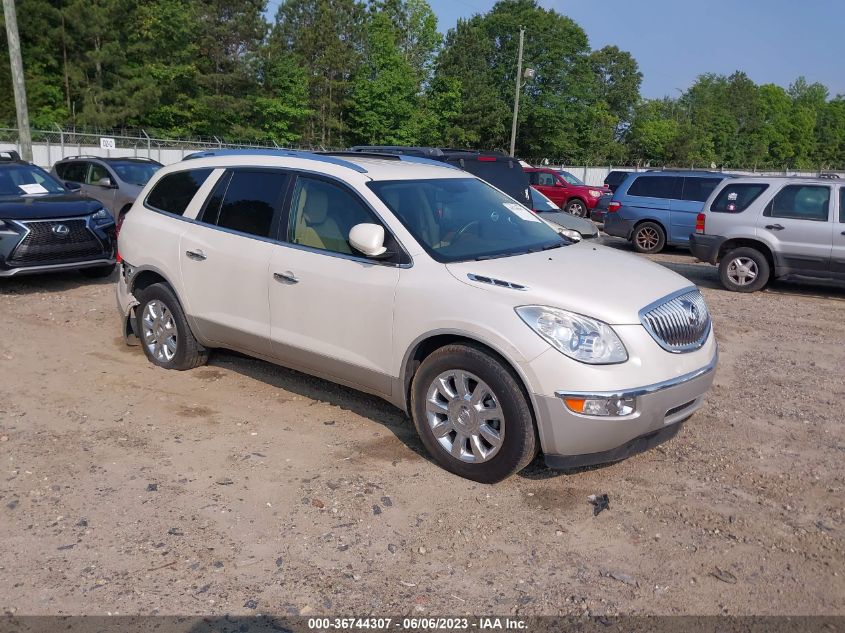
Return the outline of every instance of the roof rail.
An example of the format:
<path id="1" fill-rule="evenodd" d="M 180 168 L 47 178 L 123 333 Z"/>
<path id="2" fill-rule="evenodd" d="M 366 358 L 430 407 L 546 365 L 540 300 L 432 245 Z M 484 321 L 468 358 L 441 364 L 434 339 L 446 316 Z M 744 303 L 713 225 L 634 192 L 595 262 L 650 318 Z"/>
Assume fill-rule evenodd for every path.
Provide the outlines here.
<path id="1" fill-rule="evenodd" d="M 345 156 L 349 157 L 366 158 L 374 158 L 378 159 L 399 161 L 403 158 L 400 155 L 391 153 L 374 151 L 370 152 L 362 151 L 342 150 L 340 151 L 318 151 L 314 153 L 319 155 L 341 157 Z"/>
<path id="2" fill-rule="evenodd" d="M 205 150 L 193 153 L 184 157 L 182 161 L 200 158 L 222 156 L 261 156 L 294 157 L 323 162 L 348 168 L 360 173 L 367 173 L 366 169 L 357 164 L 328 155 L 311 152 L 295 150 L 252 148 L 246 148 L 242 149 L 225 149 Z"/>
<path id="3" fill-rule="evenodd" d="M 20 155 L 17 151 L 13 150 L 0 150 L 0 161 L 9 162 L 23 162 Z M 2 155 L 8 155 L 8 158 L 7 158 Z"/>

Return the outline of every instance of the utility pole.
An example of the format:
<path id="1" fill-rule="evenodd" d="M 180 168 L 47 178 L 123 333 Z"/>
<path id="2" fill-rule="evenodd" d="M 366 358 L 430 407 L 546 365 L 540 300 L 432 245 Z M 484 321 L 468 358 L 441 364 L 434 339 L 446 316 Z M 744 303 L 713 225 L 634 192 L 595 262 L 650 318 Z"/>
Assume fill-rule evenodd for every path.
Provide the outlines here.
<path id="1" fill-rule="evenodd" d="M 516 135 L 519 104 L 520 94 L 522 86 L 522 64 L 524 37 L 525 29 L 520 27 L 519 37 L 518 60 L 515 87 L 515 95 L 510 148 L 510 156 L 515 156 L 515 151 Z"/>
<path id="2" fill-rule="evenodd" d="M 28 114 L 25 84 L 17 20 L 14 0 L 3 0 L 4 18 L 7 34 L 12 80 L 16 109 L 19 138 L 23 160 L 32 161 L 32 150 L 31 133 Z"/>

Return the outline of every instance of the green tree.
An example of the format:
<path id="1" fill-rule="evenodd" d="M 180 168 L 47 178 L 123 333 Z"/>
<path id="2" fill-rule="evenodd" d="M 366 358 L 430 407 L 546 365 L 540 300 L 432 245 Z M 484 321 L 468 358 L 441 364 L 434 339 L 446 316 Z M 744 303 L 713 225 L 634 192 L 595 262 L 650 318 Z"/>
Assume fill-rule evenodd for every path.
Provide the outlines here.
<path id="1" fill-rule="evenodd" d="M 642 79 L 642 74 L 639 70 L 637 62 L 629 52 L 621 51 L 617 46 L 607 46 L 599 50 L 591 52 L 589 60 L 592 70 L 597 79 L 597 98 L 607 104 L 607 109 L 619 122 L 619 126 L 616 130 L 617 134 L 621 133 L 624 125 L 630 123 L 634 107 L 640 99 L 640 87 Z"/>

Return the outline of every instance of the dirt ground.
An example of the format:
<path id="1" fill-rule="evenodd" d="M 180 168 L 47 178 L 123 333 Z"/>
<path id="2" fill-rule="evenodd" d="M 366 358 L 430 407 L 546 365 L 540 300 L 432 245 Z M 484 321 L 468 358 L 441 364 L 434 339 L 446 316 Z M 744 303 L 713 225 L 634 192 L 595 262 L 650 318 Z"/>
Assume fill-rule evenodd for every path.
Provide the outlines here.
<path id="1" fill-rule="evenodd" d="M 127 348 L 120 337 L 112 282 L 90 282 L 75 273 L 0 281 L 0 611 L 19 614 L 221 614 L 225 613 L 429 615 L 492 614 L 845 614 L 845 288 L 777 282 L 765 292 L 741 296 L 720 289 L 715 269 L 678 252 L 653 257 L 701 286 L 712 311 L 722 354 L 715 387 L 705 407 L 668 444 L 615 465 L 567 473 L 548 471 L 539 459 L 521 474 L 493 487 L 476 484 L 445 473 L 427 459 L 409 421 L 397 410 L 374 398 L 262 362 L 226 353 L 215 354 L 208 366 L 185 373 L 153 368 L 139 348 Z M 587 495 L 607 492 L 611 508 L 594 517 Z"/>

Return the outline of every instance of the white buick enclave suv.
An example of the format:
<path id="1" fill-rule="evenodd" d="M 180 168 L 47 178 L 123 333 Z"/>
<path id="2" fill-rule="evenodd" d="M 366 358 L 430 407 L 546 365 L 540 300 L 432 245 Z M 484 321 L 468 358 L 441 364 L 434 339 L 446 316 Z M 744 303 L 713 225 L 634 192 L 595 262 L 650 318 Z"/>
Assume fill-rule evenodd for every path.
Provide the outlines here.
<path id="1" fill-rule="evenodd" d="M 618 460 L 669 439 L 701 403 L 712 382 L 718 353 L 709 314 L 700 292 L 681 276 L 639 257 L 567 238 L 508 196 L 465 171 L 419 159 L 391 156 L 329 155 L 276 151 L 220 151 L 203 153 L 157 172 L 122 222 L 118 244 L 122 267 L 117 292 L 127 342 L 139 341 L 150 361 L 163 368 L 186 370 L 204 363 L 211 348 L 231 349 L 380 396 L 408 413 L 432 458 L 449 471 L 480 482 L 496 482 L 525 467 L 541 450 L 548 466 L 563 469 Z"/>

